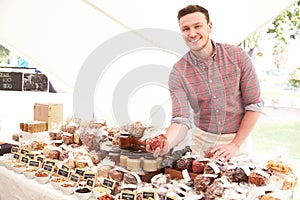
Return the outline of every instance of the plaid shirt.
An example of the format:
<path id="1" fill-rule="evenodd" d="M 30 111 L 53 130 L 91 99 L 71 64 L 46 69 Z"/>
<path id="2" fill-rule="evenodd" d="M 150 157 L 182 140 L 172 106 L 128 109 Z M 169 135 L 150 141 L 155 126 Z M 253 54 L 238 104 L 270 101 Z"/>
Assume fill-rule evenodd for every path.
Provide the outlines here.
<path id="1" fill-rule="evenodd" d="M 182 123 L 187 125 L 190 129 L 192 125 L 191 107 L 193 112 L 193 118 L 195 126 L 205 131 L 218 134 L 234 133 L 238 131 L 242 119 L 247 109 L 250 110 L 261 112 L 263 107 L 263 103 L 261 97 L 259 83 L 255 70 L 249 57 L 246 52 L 239 47 L 227 44 L 213 43 L 214 47 L 214 51 L 212 56 L 206 60 L 199 59 L 190 51 L 179 60 L 174 66 L 170 74 L 169 81 L 169 88 L 172 100 L 172 122 Z"/>

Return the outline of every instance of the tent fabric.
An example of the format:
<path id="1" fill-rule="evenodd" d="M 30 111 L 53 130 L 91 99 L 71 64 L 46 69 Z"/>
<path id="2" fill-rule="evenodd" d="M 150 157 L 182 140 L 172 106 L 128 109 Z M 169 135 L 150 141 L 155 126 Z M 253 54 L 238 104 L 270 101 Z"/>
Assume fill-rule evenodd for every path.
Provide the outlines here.
<path id="1" fill-rule="evenodd" d="M 78 94 L 75 87 L 85 65 L 89 63 L 92 56 L 95 67 L 105 62 L 106 66 L 98 66 L 104 68 L 106 73 L 113 74 L 109 76 L 101 75 L 97 83 L 102 87 L 93 87 L 102 90 L 95 95 L 95 100 L 98 104 L 99 112 L 106 113 L 106 117 L 110 116 L 111 106 L 107 106 L 112 101 L 114 93 L 112 87 L 117 87 L 117 82 L 121 83 L 126 74 L 135 70 L 135 67 L 150 64 L 160 65 L 172 67 L 174 63 L 186 49 L 180 37 L 177 19 L 178 10 L 190 4 L 200 4 L 209 10 L 213 27 L 212 38 L 216 41 L 237 44 L 258 28 L 297 1 L 294 0 L 283 0 L 279 1 L 267 0 L 228 0 L 224 1 L 212 0 L 208 1 L 200 0 L 179 1 L 169 0 L 160 1 L 134 0 L 47 0 L 43 1 L 35 0 L 0 0 L 0 43 L 5 46 L 16 51 L 21 57 L 30 62 L 31 67 L 36 67 L 46 74 L 55 87 L 67 91 L 71 94 Z M 159 102 L 170 107 L 168 99 L 167 89 L 163 86 L 163 92 L 147 96 L 147 101 Z M 137 107 L 138 102 L 146 100 L 141 97 L 137 96 L 126 100 L 132 101 L 135 106 L 128 106 L 128 109 L 138 110 L 143 115 L 144 104 Z M 164 40 L 157 39 L 154 37 L 165 37 L 167 41 L 174 40 L 183 50 L 174 52 L 168 48 L 171 44 L 163 44 Z M 109 52 L 94 56 L 96 50 L 104 45 L 108 45 Z M 119 54 L 117 50 L 131 47 L 133 48 Z M 124 35 L 129 38 L 116 44 Z M 142 48 L 131 46 L 135 41 Z M 160 28 L 163 36 L 155 34 Z M 147 87 L 144 87 L 145 91 L 142 96 L 146 93 L 150 94 Z M 158 112 L 159 108 L 151 110 L 152 114 Z M 150 42 L 149 48 L 143 42 Z M 109 44 L 113 44 L 113 49 L 109 49 Z M 169 30 L 172 36 L 165 35 Z M 135 118 L 142 119 L 138 113 Z M 141 87 L 137 86 L 133 93 Z M 153 29 L 153 35 L 148 33 Z M 90 76 L 83 77 L 88 80 Z M 112 97 L 104 100 L 106 96 Z M 143 35 L 145 30 L 148 34 Z M 128 35 L 129 31 L 134 34 Z M 156 48 L 160 49 L 158 53 Z"/>
<path id="2" fill-rule="evenodd" d="M 200 4 L 207 8 L 210 12 L 212 21 L 214 26 L 213 37 L 217 41 L 237 44 L 258 27 L 275 16 L 294 2 L 294 0 L 284 0 L 280 1 L 266 0 L 235 0 L 219 1 L 215 0 L 209 1 L 174 1 L 169 0 L 163 1 L 129 0 L 125 1 L 117 0 L 83 0 L 48 0 L 44 1 L 34 0 L 0 0 L 0 42 L 9 47 L 15 48 L 25 59 L 33 62 L 53 79 L 57 82 L 62 84 L 68 91 L 72 91 L 75 83 L 75 78 L 81 66 L 87 57 L 95 48 L 108 39 L 122 32 L 142 28 L 162 28 L 178 32 L 177 20 L 176 16 L 179 9 L 189 4 Z"/>

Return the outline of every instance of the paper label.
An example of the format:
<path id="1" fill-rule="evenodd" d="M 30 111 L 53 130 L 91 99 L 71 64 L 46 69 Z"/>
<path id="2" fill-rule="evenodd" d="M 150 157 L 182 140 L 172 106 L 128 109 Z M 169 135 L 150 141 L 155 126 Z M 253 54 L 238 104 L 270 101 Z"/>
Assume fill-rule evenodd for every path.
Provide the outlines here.
<path id="1" fill-rule="evenodd" d="M 187 169 L 183 170 L 182 171 L 182 175 L 186 183 L 187 182 L 191 181 L 191 178 L 190 177 Z"/>

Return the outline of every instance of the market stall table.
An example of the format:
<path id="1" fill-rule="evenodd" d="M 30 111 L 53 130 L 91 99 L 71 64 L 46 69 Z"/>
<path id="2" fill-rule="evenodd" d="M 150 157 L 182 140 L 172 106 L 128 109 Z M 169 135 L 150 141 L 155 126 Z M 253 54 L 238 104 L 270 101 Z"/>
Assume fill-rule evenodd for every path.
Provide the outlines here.
<path id="1" fill-rule="evenodd" d="M 39 199 L 48 200 L 75 200 L 78 198 L 74 195 L 76 194 L 68 195 L 65 194 L 61 191 L 52 187 L 50 183 L 43 184 L 39 184 L 35 179 L 29 179 L 24 176 L 24 174 L 16 174 L 13 170 L 9 170 L 3 166 L 0 166 L 0 200 L 35 200 Z M 92 195 L 90 200 L 95 199 Z"/>

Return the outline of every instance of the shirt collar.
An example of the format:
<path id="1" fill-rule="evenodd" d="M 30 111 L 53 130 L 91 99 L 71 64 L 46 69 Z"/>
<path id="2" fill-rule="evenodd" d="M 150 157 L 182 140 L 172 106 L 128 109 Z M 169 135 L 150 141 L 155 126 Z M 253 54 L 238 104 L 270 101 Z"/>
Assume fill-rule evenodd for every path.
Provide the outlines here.
<path id="1" fill-rule="evenodd" d="M 211 42 L 213 46 L 213 52 L 211 56 L 212 59 L 215 59 L 217 53 L 216 44 L 212 39 Z M 201 59 L 196 57 L 195 53 L 194 55 L 192 51 L 189 51 L 190 56 L 192 60 L 195 64 L 199 62 L 200 60 L 201 62 Z"/>

